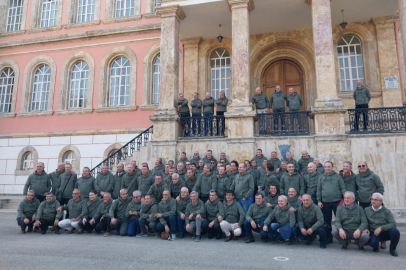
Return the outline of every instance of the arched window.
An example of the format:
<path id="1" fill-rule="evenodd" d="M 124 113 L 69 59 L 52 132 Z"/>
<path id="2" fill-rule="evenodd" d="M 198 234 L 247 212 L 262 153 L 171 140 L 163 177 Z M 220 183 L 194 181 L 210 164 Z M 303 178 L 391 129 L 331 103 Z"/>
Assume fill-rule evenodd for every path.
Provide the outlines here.
<path id="1" fill-rule="evenodd" d="M 9 0 L 8 14 L 7 21 L 7 25 L 6 29 L 8 33 L 9 32 L 21 30 L 21 26 L 23 9 L 23 0 Z"/>
<path id="2" fill-rule="evenodd" d="M 11 106 L 14 83 L 14 70 L 11 68 L 6 68 L 1 71 L 0 76 L 0 113 L 9 113 L 11 110 Z"/>
<path id="3" fill-rule="evenodd" d="M 72 151 L 68 151 L 64 154 L 63 158 L 63 162 L 66 164 L 72 164 L 72 167 L 75 162 L 76 164 L 76 157 L 74 152 Z"/>
<path id="4" fill-rule="evenodd" d="M 34 169 L 34 157 L 32 153 L 33 152 L 25 152 L 22 158 L 21 165 L 21 170 L 29 170 Z"/>
<path id="5" fill-rule="evenodd" d="M 230 65 L 231 60 L 229 52 L 226 49 L 220 48 L 212 52 L 210 57 L 211 75 L 211 93 L 213 98 L 215 99 L 219 98 L 220 91 L 224 90 L 228 98 L 230 95 L 230 85 L 231 69 Z"/>
<path id="6" fill-rule="evenodd" d="M 134 0 L 116 0 L 115 13 L 115 18 L 132 16 L 135 14 L 135 5 Z"/>
<path id="7" fill-rule="evenodd" d="M 40 26 L 43 27 L 51 27 L 56 25 L 57 16 L 58 10 L 58 0 L 43 0 L 42 3 L 41 17 L 41 21 Z"/>
<path id="8" fill-rule="evenodd" d="M 110 68 L 109 101 L 109 106 L 125 106 L 129 105 L 129 97 L 130 75 L 130 64 L 129 60 L 125 57 L 120 57 L 115 59 L 112 63 Z"/>
<path id="9" fill-rule="evenodd" d="M 152 89 L 153 87 L 152 96 L 152 103 L 154 104 L 158 104 L 159 102 L 159 93 L 160 75 L 160 54 L 159 54 L 154 58 L 153 63 L 153 80 Z"/>
<path id="10" fill-rule="evenodd" d="M 36 70 L 34 74 L 33 87 L 31 101 L 30 111 L 43 111 L 47 110 L 48 106 L 49 92 L 50 88 L 51 70 L 48 65 L 40 65 Z"/>
<path id="11" fill-rule="evenodd" d="M 94 20 L 95 12 L 95 0 L 78 0 L 77 5 L 77 17 L 76 21 L 77 23 L 81 23 L 85 22 L 92 21 Z"/>
<path id="12" fill-rule="evenodd" d="M 72 68 L 70 77 L 69 96 L 68 109 L 82 108 L 86 108 L 86 103 L 88 87 L 89 72 L 89 68 L 88 64 L 84 61 L 77 61 Z"/>
<path id="13" fill-rule="evenodd" d="M 351 35 L 346 35 L 341 38 L 338 42 L 337 47 L 337 51 L 339 64 L 340 74 L 340 87 L 341 91 L 352 91 L 356 89 L 356 84 L 358 80 L 362 81 L 364 84 L 364 69 L 362 51 L 361 43 L 358 37 Z"/>

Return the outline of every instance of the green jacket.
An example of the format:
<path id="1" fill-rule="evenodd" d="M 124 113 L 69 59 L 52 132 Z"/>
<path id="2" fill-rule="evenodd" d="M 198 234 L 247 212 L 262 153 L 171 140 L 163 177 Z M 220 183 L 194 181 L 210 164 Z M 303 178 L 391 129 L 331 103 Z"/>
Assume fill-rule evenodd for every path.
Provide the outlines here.
<path id="1" fill-rule="evenodd" d="M 63 212 L 62 211 L 58 212 L 55 210 L 60 207 L 60 203 L 54 198 L 50 201 L 45 200 L 39 205 L 36 216 L 37 221 L 43 219 L 49 221 L 57 219 L 57 220 L 61 220 Z"/>
<path id="2" fill-rule="evenodd" d="M 225 173 L 223 176 L 217 175 L 217 187 L 216 191 L 217 191 L 218 198 L 222 201 L 225 199 L 226 191 L 230 189 L 231 185 L 231 181 Z"/>
<path id="3" fill-rule="evenodd" d="M 224 206 L 222 202 L 217 198 L 214 202 L 212 202 L 209 200 L 207 200 L 205 204 L 206 214 L 207 218 L 210 222 L 218 218 L 219 216 L 224 217 Z"/>
<path id="4" fill-rule="evenodd" d="M 59 191 L 62 192 L 63 192 L 63 198 L 70 198 L 72 197 L 72 193 L 76 185 L 77 181 L 77 175 L 73 173 L 71 173 L 67 174 L 66 172 L 60 175 L 60 184 Z"/>
<path id="5" fill-rule="evenodd" d="M 194 185 L 193 191 L 197 191 L 198 192 L 200 197 L 209 197 L 210 190 L 215 189 L 217 189 L 217 179 L 215 175 L 211 172 L 207 175 L 204 173 L 203 173 L 199 176 L 195 186 Z"/>
<path id="6" fill-rule="evenodd" d="M 42 174 L 39 174 L 35 171 L 33 174 L 29 175 L 29 176 L 25 184 L 23 191 L 23 195 L 26 195 L 28 190 L 34 190 L 36 196 L 41 195 L 45 193 L 50 191 L 52 187 L 51 181 L 48 174 L 47 174 L 44 170 Z"/>
<path id="7" fill-rule="evenodd" d="M 191 101 L 192 113 L 193 114 L 200 114 L 201 116 L 202 110 L 202 100 L 198 99 L 194 99 Z"/>
<path id="8" fill-rule="evenodd" d="M 295 226 L 296 222 L 295 216 L 295 212 L 291 212 L 289 209 L 290 207 L 288 203 L 287 206 L 283 209 L 282 209 L 278 206 L 276 206 L 274 210 L 271 213 L 266 219 L 264 223 L 264 226 L 269 226 L 270 223 L 274 221 L 282 226 L 287 225 L 285 224 L 290 223 L 290 227 L 292 228 Z"/>
<path id="9" fill-rule="evenodd" d="M 127 198 L 128 199 L 124 200 L 120 197 L 119 198 L 115 200 L 109 210 L 109 217 L 112 218 L 117 218 L 126 220 L 127 219 L 126 214 L 126 210 L 128 205 L 131 201 L 132 200 L 131 197 L 127 197 Z"/>
<path id="10" fill-rule="evenodd" d="M 75 201 L 73 198 L 69 200 L 67 205 L 62 207 L 63 210 L 67 210 L 69 214 L 69 218 L 77 218 L 81 219 L 82 218 L 86 218 L 88 215 L 88 210 L 86 202 L 82 197 L 80 197 Z"/>
<path id="11" fill-rule="evenodd" d="M 275 184 L 279 190 L 280 184 L 280 182 L 274 172 L 265 173 L 267 172 L 263 173 L 262 172 L 261 178 L 259 184 L 259 188 L 264 191 L 267 192 L 271 184 Z"/>
<path id="12" fill-rule="evenodd" d="M 138 186 L 137 177 L 140 175 L 135 171 L 131 174 L 127 172 L 126 174 L 122 176 L 121 188 L 124 188 L 128 190 L 128 193 L 131 197 L 135 190 L 138 190 Z"/>
<path id="13" fill-rule="evenodd" d="M 187 176 L 186 172 L 184 169 L 183 172 L 179 173 L 178 171 L 179 177 L 180 180 L 185 181 L 185 180 Z"/>
<path id="14" fill-rule="evenodd" d="M 98 197 L 96 197 L 96 199 L 94 201 L 88 200 L 86 203 L 88 211 L 88 214 L 89 220 L 95 217 L 98 209 L 101 203 L 102 205 L 103 201 L 103 200 Z"/>
<path id="15" fill-rule="evenodd" d="M 184 166 L 184 171 L 186 174 L 186 163 L 189 162 L 190 162 L 188 158 L 186 156 L 185 159 L 180 158 L 178 162 L 178 163 L 182 162 Z"/>
<path id="16" fill-rule="evenodd" d="M 183 182 L 180 178 L 177 184 L 175 184 L 172 182 L 170 183 L 169 188 L 171 196 L 171 197 L 176 199 L 176 197 L 180 195 L 181 189 L 181 188 L 186 186 L 184 180 Z"/>
<path id="17" fill-rule="evenodd" d="M 354 91 L 353 96 L 355 100 L 355 105 L 361 105 L 368 104 L 371 99 L 371 95 L 369 89 L 363 86 L 360 88 L 358 88 Z"/>
<path id="18" fill-rule="evenodd" d="M 40 201 L 36 198 L 34 196 L 34 199 L 30 201 L 26 198 L 19 203 L 19 206 L 17 212 L 17 221 L 19 220 L 23 220 L 26 218 L 30 220 L 32 220 L 32 216 L 36 213 L 40 204 Z"/>
<path id="19" fill-rule="evenodd" d="M 239 172 L 237 169 L 235 173 L 233 173 L 230 171 L 227 175 L 231 182 L 232 183 L 233 183 L 235 178 L 239 173 Z"/>
<path id="20" fill-rule="evenodd" d="M 147 194 L 152 195 L 153 195 L 156 201 L 157 202 L 159 203 L 162 199 L 163 195 L 163 191 L 165 190 L 169 190 L 168 186 L 162 181 L 158 186 L 155 182 L 152 186 L 151 186 Z"/>
<path id="21" fill-rule="evenodd" d="M 230 190 L 233 190 L 235 195 L 236 200 L 237 199 L 242 199 L 243 197 L 247 199 L 251 197 L 253 195 L 254 189 L 254 180 L 252 176 L 249 172 L 245 172 L 242 174 L 238 174 L 231 185 Z"/>
<path id="22" fill-rule="evenodd" d="M 254 203 L 250 205 L 245 218 L 248 222 L 254 221 L 255 223 L 259 224 L 261 219 L 265 219 L 264 220 L 271 214 L 272 210 L 272 208 L 266 206 L 266 202 L 264 202 L 260 205 L 259 205 L 256 203 Z"/>
<path id="23" fill-rule="evenodd" d="M 344 173 L 342 169 L 339 173 L 339 174 L 343 179 L 345 186 L 346 191 L 350 191 L 353 192 L 357 199 L 358 195 L 357 193 L 356 178 L 356 174 L 351 171 L 350 170 L 349 174 L 344 175 Z"/>
<path id="24" fill-rule="evenodd" d="M 114 177 L 112 173 L 110 172 L 105 173 L 107 174 L 100 173 L 96 176 L 95 185 L 96 190 L 100 195 L 100 192 L 107 192 L 112 193 L 114 185 Z"/>
<path id="25" fill-rule="evenodd" d="M 227 110 L 228 99 L 225 97 L 223 98 L 218 98 L 215 102 L 217 106 L 217 107 L 216 111 L 219 112 L 226 112 Z"/>
<path id="26" fill-rule="evenodd" d="M 318 183 L 317 190 L 317 201 L 320 202 L 336 202 L 341 200 L 344 195 L 346 191 L 344 183 L 342 177 L 339 175 L 334 171 L 332 173 L 328 175 L 329 174 L 325 173 Z"/>
<path id="27" fill-rule="evenodd" d="M 270 159 L 268 159 L 268 163 L 272 163 L 274 167 L 274 170 L 278 169 L 276 168 L 281 168 L 281 160 L 277 158 L 274 160 L 273 161 L 270 157 Z"/>
<path id="28" fill-rule="evenodd" d="M 304 175 L 304 179 L 306 188 L 305 189 L 307 194 L 309 194 L 314 202 L 317 203 L 317 188 L 319 181 L 324 177 L 316 171 L 313 175 L 309 174 Z"/>
<path id="29" fill-rule="evenodd" d="M 148 192 L 151 187 L 154 183 L 155 181 L 153 176 L 149 173 L 145 175 L 145 176 L 141 174 L 137 179 L 138 188 L 141 192 L 143 198 Z"/>
<path id="30" fill-rule="evenodd" d="M 89 196 L 90 191 L 95 190 L 95 179 L 93 176 L 89 175 L 88 177 L 80 177 L 77 181 L 75 185 L 75 188 L 77 188 L 80 190 L 81 194 L 82 197 L 86 198 L 90 197 Z"/>
<path id="31" fill-rule="evenodd" d="M 313 203 L 311 203 L 308 209 L 304 207 L 306 206 L 302 205 L 298 210 L 298 224 L 300 229 L 307 229 L 311 228 L 314 232 L 315 231 L 323 225 L 324 225 L 324 217 L 320 208 Z"/>
<path id="32" fill-rule="evenodd" d="M 267 194 L 269 195 L 265 197 L 265 201 L 266 203 L 270 203 L 272 205 L 271 208 L 272 210 L 275 209 L 275 208 L 278 204 L 278 197 L 281 195 L 277 194 L 274 196 L 270 195 L 272 194 Z"/>
<path id="33" fill-rule="evenodd" d="M 197 158 L 192 157 L 190 160 L 190 162 L 196 165 L 196 168 L 198 164 L 201 159 L 200 156 Z"/>
<path id="34" fill-rule="evenodd" d="M 119 175 L 117 171 L 114 175 L 114 181 L 112 194 L 111 194 L 113 199 L 117 199 L 119 197 L 122 183 L 123 176 L 127 173 L 124 171 L 122 171 Z M 132 197 L 132 192 L 131 195 Z M 130 194 L 129 192 L 128 194 Z"/>
<path id="35" fill-rule="evenodd" d="M 257 163 L 257 167 L 259 167 L 263 168 L 263 161 L 268 159 L 263 155 L 262 154 L 259 158 L 256 154 L 251 160 L 255 160 Z"/>
<path id="36" fill-rule="evenodd" d="M 194 186 L 195 187 L 198 177 L 196 174 L 193 178 L 194 179 L 190 179 L 190 178 L 186 176 L 185 183 L 185 187 L 187 187 L 189 191 L 189 192 L 193 191 Z"/>
<path id="37" fill-rule="evenodd" d="M 206 156 L 203 158 L 204 164 L 209 164 L 212 162 L 210 161 L 215 161 L 217 165 L 217 159 L 216 159 L 212 156 L 210 159 Z"/>
<path id="38" fill-rule="evenodd" d="M 364 230 L 368 228 L 368 221 L 365 215 L 363 208 L 355 204 L 353 206 L 351 209 L 347 208 L 345 204 L 342 205 L 342 206 L 337 209 L 335 220 L 335 226 L 337 230 L 342 229 L 350 231 L 354 231 L 358 229 L 362 232 Z"/>
<path id="39" fill-rule="evenodd" d="M 185 212 L 185 223 L 188 224 L 192 221 L 194 221 L 196 217 L 196 216 L 200 214 L 202 218 L 206 219 L 206 212 L 204 203 L 199 198 L 198 200 L 195 204 L 191 201 L 187 204 Z M 190 221 L 189 216 L 191 214 L 193 214 L 192 218 Z"/>
<path id="40" fill-rule="evenodd" d="M 301 108 L 303 103 L 303 99 L 302 99 L 301 95 L 296 92 L 295 91 L 293 95 L 288 95 L 286 99 L 286 104 L 289 109 L 289 111 L 299 111 Z"/>
<path id="41" fill-rule="evenodd" d="M 262 92 L 260 95 L 254 94 L 252 98 L 251 99 L 251 103 L 254 104 L 255 104 L 256 110 L 261 109 L 266 109 L 269 101 L 267 96 L 266 94 Z"/>
<path id="42" fill-rule="evenodd" d="M 169 198 L 166 203 L 163 200 L 159 202 L 158 207 L 158 211 L 156 212 L 162 214 L 162 216 L 159 220 L 161 224 L 165 226 L 167 224 L 167 220 L 171 214 L 172 215 L 175 216 L 177 211 L 177 207 L 176 200 L 173 198 Z"/>
<path id="43" fill-rule="evenodd" d="M 280 191 L 282 195 L 288 195 L 288 189 L 292 187 L 295 188 L 296 192 L 297 192 L 298 196 L 302 196 L 304 194 L 305 188 L 304 180 L 302 176 L 296 172 L 292 174 L 287 173 L 283 175 L 280 182 L 281 182 L 281 187 Z"/>
<path id="44" fill-rule="evenodd" d="M 240 227 L 242 226 L 245 219 L 245 213 L 240 203 L 239 203 L 234 199 L 232 203 L 228 205 L 227 201 L 224 201 L 224 217 L 223 219 L 232 224 L 237 223 Z"/>
<path id="45" fill-rule="evenodd" d="M 291 158 L 292 159 L 285 159 L 283 160 L 287 163 L 292 162 L 294 165 L 296 171 L 300 170 L 299 169 L 299 166 L 297 161 L 295 159 Z"/>
<path id="46" fill-rule="evenodd" d="M 186 206 L 190 203 L 190 199 L 189 195 L 185 198 L 180 197 L 180 199 L 177 203 L 177 215 L 181 216 L 181 213 L 185 213 L 186 209 Z"/>
<path id="47" fill-rule="evenodd" d="M 183 100 L 178 99 L 178 101 L 177 105 L 180 106 L 179 109 L 179 113 L 189 113 L 190 115 L 190 112 L 188 104 L 188 100 L 184 98 Z"/>
<path id="48" fill-rule="evenodd" d="M 382 231 L 387 231 L 393 228 L 396 228 L 396 222 L 392 213 L 392 212 L 383 205 L 382 204 L 382 208 L 376 211 L 372 210 L 372 206 L 370 206 L 364 209 L 366 217 L 368 221 L 369 226 L 369 230 L 370 230 L 372 234 L 378 227 L 381 227 Z"/>
<path id="49" fill-rule="evenodd" d="M 58 170 L 55 171 L 49 174 L 50 180 L 51 178 L 52 189 L 52 193 L 55 194 L 56 194 L 59 189 L 60 183 L 60 181 L 59 176 L 65 172 L 65 170 L 63 170 L 60 174 Z"/>
<path id="50" fill-rule="evenodd" d="M 94 220 L 98 220 L 102 217 L 104 218 L 108 218 L 109 216 L 109 211 L 112 205 L 112 199 L 109 199 L 111 200 L 107 203 L 106 203 L 103 201 L 100 203 L 97 209 L 96 215 L 94 216 L 93 217 Z"/>
<path id="51" fill-rule="evenodd" d="M 317 167 L 317 172 L 320 174 L 324 174 L 325 173 L 323 165 L 319 163 L 316 167 Z"/>
<path id="52" fill-rule="evenodd" d="M 209 97 L 211 98 L 205 98 L 202 102 L 203 110 L 203 114 L 214 114 L 214 107 L 215 99 L 214 101 L 213 97 Z"/>
<path id="53" fill-rule="evenodd" d="M 294 208 L 297 211 L 294 211 L 295 215 L 295 220 L 299 219 L 298 218 L 298 209 L 301 207 L 302 203 L 300 200 L 299 201 L 297 195 L 295 198 L 291 200 L 292 199 L 288 198 L 288 202 L 289 206 Z"/>
<path id="54" fill-rule="evenodd" d="M 298 172 L 303 174 L 307 174 L 308 173 L 307 171 L 307 167 L 310 162 L 313 162 L 313 158 L 309 155 L 310 156 L 306 159 L 302 157 L 298 162 Z"/>
<path id="55" fill-rule="evenodd" d="M 126 214 L 127 219 L 131 220 L 135 220 L 137 217 L 138 216 L 139 218 L 141 207 L 141 200 L 138 202 L 136 202 L 132 199 L 128 204 L 127 206 L 125 216 Z M 130 210 L 135 210 L 137 213 L 137 215 L 131 215 L 129 214 Z"/>
<path id="56" fill-rule="evenodd" d="M 157 212 L 158 209 L 155 200 L 154 200 L 148 205 L 147 206 L 144 202 L 141 206 L 140 214 L 140 218 L 142 218 L 148 222 L 155 222 L 156 220 L 155 216 L 154 216 Z"/>
<path id="57" fill-rule="evenodd" d="M 285 94 L 281 91 L 279 93 L 275 91 L 271 96 L 269 103 L 268 108 L 277 109 L 285 109 L 285 102 L 287 98 Z"/>
<path id="58" fill-rule="evenodd" d="M 369 203 L 371 197 L 373 193 L 377 192 L 382 194 L 383 196 L 384 191 L 384 187 L 382 182 L 379 176 L 375 174 L 370 170 L 368 169 L 365 175 L 361 175 L 361 173 L 357 174 L 355 179 L 357 188 L 358 188 L 358 197 L 360 202 L 365 203 Z"/>
<path id="59" fill-rule="evenodd" d="M 151 173 L 154 177 L 159 174 L 163 174 L 163 173 L 165 170 L 165 168 L 160 166 L 161 167 L 156 168 L 154 167 L 151 171 Z"/>

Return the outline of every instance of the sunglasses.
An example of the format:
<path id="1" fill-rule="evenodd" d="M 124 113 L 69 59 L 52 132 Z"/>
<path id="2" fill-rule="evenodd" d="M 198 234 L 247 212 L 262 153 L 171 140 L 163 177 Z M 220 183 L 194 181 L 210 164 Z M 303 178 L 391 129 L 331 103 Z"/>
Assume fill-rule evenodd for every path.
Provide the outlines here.
<path id="1" fill-rule="evenodd" d="M 358 168 L 362 168 L 366 167 L 366 165 L 359 165 Z"/>

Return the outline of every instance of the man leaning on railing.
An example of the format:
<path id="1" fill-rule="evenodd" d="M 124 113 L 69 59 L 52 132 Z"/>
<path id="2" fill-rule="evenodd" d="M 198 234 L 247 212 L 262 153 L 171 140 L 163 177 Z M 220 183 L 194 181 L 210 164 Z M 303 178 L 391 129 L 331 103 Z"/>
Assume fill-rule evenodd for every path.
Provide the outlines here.
<path id="1" fill-rule="evenodd" d="M 295 118 L 297 123 L 297 127 L 296 131 L 301 131 L 301 116 L 299 112 L 300 112 L 303 102 L 303 100 L 301 96 L 291 87 L 288 90 L 289 95 L 287 97 L 286 104 L 289 109 L 289 112 L 291 112 L 290 119 L 289 118 L 290 124 L 290 131 L 293 132 L 295 131 Z"/>
<path id="2" fill-rule="evenodd" d="M 354 92 L 353 96 L 355 101 L 355 124 L 354 129 L 358 131 L 360 127 L 359 123 L 360 117 L 362 114 L 362 126 L 364 130 L 367 130 L 368 122 L 368 104 L 371 99 L 371 95 L 369 89 L 364 86 L 362 81 L 357 81 L 357 88 Z M 361 110 L 356 110 L 359 109 Z"/>

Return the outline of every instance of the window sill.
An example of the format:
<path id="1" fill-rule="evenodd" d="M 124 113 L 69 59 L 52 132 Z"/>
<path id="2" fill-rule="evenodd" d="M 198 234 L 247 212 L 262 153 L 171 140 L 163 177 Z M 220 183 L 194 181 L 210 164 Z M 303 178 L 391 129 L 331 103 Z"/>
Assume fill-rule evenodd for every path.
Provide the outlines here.
<path id="1" fill-rule="evenodd" d="M 46 116 L 52 116 L 54 112 L 52 111 L 37 111 L 33 112 L 28 112 L 18 113 L 17 116 L 20 117 L 29 117 Z"/>
<path id="2" fill-rule="evenodd" d="M 95 111 L 99 113 L 119 112 L 137 111 L 138 106 L 116 106 L 114 107 L 105 107 L 97 108 Z"/>
<path id="3" fill-rule="evenodd" d="M 64 25 L 65 30 L 66 29 L 77 28 L 90 26 L 97 25 L 98 25 L 102 22 L 99 20 L 94 20 L 96 21 L 91 21 L 79 23 L 71 23 Z"/>
<path id="4" fill-rule="evenodd" d="M 0 118 L 14 118 L 16 115 L 16 113 L 0 113 Z"/>
<path id="5" fill-rule="evenodd" d="M 142 15 L 144 16 L 142 17 L 147 18 L 159 18 L 160 16 L 155 13 L 146 13 Z"/>
<path id="6" fill-rule="evenodd" d="M 14 175 L 17 176 L 25 176 L 30 175 L 36 170 L 30 169 L 28 170 L 15 170 Z"/>
<path id="7" fill-rule="evenodd" d="M 40 27 L 31 29 L 26 32 L 30 33 L 37 33 L 41 32 L 54 31 L 62 29 L 62 25 L 56 25 L 58 26 L 46 27 Z"/>
<path id="8" fill-rule="evenodd" d="M 65 115 L 82 114 L 89 114 L 93 112 L 93 109 L 70 109 L 66 110 L 61 110 L 55 111 L 55 114 L 58 115 Z"/>
<path id="9" fill-rule="evenodd" d="M 145 104 L 147 105 L 143 105 L 139 106 L 141 111 L 156 110 L 159 106 L 159 104 Z"/>
<path id="10" fill-rule="evenodd" d="M 0 37 L 7 37 L 11 36 L 22 35 L 26 33 L 26 30 L 19 30 L 17 31 L 5 32 L 0 34 Z"/>
<path id="11" fill-rule="evenodd" d="M 132 16 L 122 17 L 106 19 L 107 20 L 103 20 L 103 24 L 107 24 L 114 23 L 130 21 L 135 20 L 140 20 L 142 16 L 140 15 L 134 15 Z"/>

